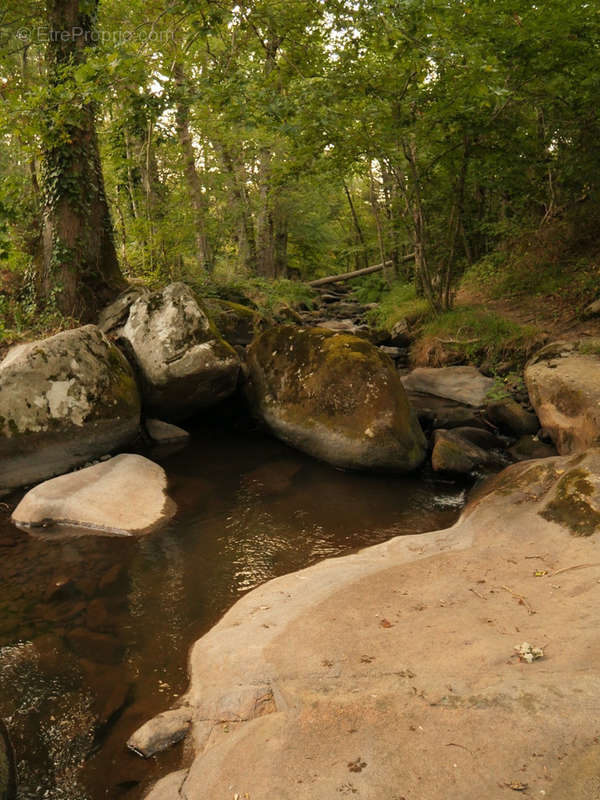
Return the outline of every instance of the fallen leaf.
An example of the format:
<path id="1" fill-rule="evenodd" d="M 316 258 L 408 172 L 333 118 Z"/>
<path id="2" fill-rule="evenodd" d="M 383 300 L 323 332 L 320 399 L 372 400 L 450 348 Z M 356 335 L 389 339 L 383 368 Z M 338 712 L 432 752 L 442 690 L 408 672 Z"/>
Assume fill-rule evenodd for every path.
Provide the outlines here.
<path id="1" fill-rule="evenodd" d="M 361 772 L 367 765 L 367 763 L 361 760 L 360 756 L 351 762 L 348 762 L 348 767 L 351 772 Z"/>

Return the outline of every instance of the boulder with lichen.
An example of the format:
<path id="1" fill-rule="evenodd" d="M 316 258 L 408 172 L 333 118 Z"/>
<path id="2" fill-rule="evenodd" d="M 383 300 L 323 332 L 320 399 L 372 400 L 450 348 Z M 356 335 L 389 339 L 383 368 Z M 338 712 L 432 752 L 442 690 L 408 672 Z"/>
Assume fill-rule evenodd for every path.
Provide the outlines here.
<path id="1" fill-rule="evenodd" d="M 12 348 L 0 364 L 0 493 L 63 473 L 92 459 L 122 447 L 137 435 L 140 416 L 140 400 L 133 372 L 127 360 L 96 326 L 88 325 Z"/>
<path id="2" fill-rule="evenodd" d="M 224 340 L 211 320 L 199 304 L 193 291 L 184 283 L 172 283 L 162 290 L 151 294 L 140 295 L 130 307 L 126 321 L 118 334 L 118 340 L 137 367 L 145 410 L 150 414 L 169 419 L 182 419 L 215 404 L 232 394 L 236 389 L 240 367 L 240 361 L 234 349 Z"/>
<path id="3" fill-rule="evenodd" d="M 313 456 L 343 468 L 399 473 L 411 471 L 421 464 L 425 456 L 426 441 L 391 360 L 366 340 L 317 328 L 308 329 L 291 326 L 269 328 L 256 338 L 248 349 L 249 378 L 247 392 L 254 411 L 274 434 L 287 443 Z"/>

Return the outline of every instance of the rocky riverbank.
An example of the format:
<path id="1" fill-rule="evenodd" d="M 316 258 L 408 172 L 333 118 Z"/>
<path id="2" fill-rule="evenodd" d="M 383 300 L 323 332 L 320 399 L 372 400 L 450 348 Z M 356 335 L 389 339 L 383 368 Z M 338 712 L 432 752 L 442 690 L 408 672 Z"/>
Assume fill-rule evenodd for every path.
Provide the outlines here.
<path id="1" fill-rule="evenodd" d="M 161 780 L 147 795 L 148 800 L 166 800 L 244 797 L 318 800 L 343 795 L 385 800 L 416 797 L 431 800 L 502 799 L 510 790 L 560 800 L 596 798 L 599 757 L 595 704 L 600 684 L 595 623 L 600 565 L 594 533 L 600 530 L 600 450 L 583 455 L 546 459 L 509 467 L 469 504 L 458 523 L 449 530 L 395 539 L 352 556 L 323 562 L 309 569 L 272 581 L 247 595 L 191 650 L 190 688 L 177 710 L 153 721 L 133 739 L 138 748 L 152 740 L 152 750 L 187 735 L 182 769 Z"/>
<path id="2" fill-rule="evenodd" d="M 152 461 L 152 446 L 186 447 L 187 432 L 163 420 L 195 420 L 228 399 L 284 442 L 338 468 L 401 475 L 427 464 L 444 475 L 498 476 L 451 530 L 401 539 L 282 578 L 248 595 L 194 648 L 191 658 L 191 687 L 183 705 L 136 732 L 129 746 L 145 757 L 186 736 L 185 770 L 162 781 L 148 796 L 155 800 L 181 797 L 321 798 L 334 792 L 372 798 L 496 797 L 500 788 L 561 792 L 561 751 L 595 764 L 593 750 L 572 748 L 570 738 L 579 725 L 588 746 L 595 735 L 584 707 L 595 683 L 591 626 L 578 624 L 577 610 L 592 617 L 595 534 L 600 528 L 600 349 L 587 342 L 556 342 L 538 351 L 513 383 L 486 375 L 473 365 L 409 369 L 407 352 L 412 333 L 409 322 L 385 333 L 367 324 L 367 310 L 341 292 L 323 293 L 314 309 L 279 309 L 271 319 L 236 303 L 200 297 L 185 284 L 171 284 L 159 292 L 131 289 L 100 314 L 99 322 L 14 348 L 0 364 L 0 495 L 37 482 L 13 512 L 14 523 L 29 528 L 66 525 L 72 532 L 128 535 L 151 532 L 176 513 L 165 472 Z M 472 768 L 458 759 L 455 749 L 471 754 Z M 571 708 L 568 724 L 560 730 L 556 718 Z M 450 739 L 440 751 L 439 730 Z M 507 745 L 497 754 L 497 737 Z"/>

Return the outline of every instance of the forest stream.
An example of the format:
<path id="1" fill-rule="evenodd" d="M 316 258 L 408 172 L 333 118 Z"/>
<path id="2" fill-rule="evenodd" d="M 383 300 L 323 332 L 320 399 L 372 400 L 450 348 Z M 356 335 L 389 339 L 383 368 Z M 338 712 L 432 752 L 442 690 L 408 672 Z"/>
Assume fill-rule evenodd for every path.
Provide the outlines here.
<path id="1" fill-rule="evenodd" d="M 175 702 L 187 685 L 186 661 L 189 648 L 244 593 L 270 579 L 330 557 L 344 555 L 400 534 L 412 534 L 449 526 L 454 522 L 464 501 L 467 483 L 443 480 L 427 472 L 404 478 L 379 477 L 343 472 L 309 458 L 262 434 L 215 425 L 194 430 L 189 447 L 158 459 L 167 472 L 179 513 L 168 525 L 143 538 L 75 534 L 59 529 L 31 535 L 12 526 L 8 517 L 17 495 L 3 505 L 0 520 L 0 717 L 8 720 L 17 755 L 20 786 L 18 800 L 112 800 L 141 798 L 151 782 L 177 766 L 182 754 L 181 745 L 156 758 L 143 760 L 126 749 L 125 741 L 140 724 Z"/>

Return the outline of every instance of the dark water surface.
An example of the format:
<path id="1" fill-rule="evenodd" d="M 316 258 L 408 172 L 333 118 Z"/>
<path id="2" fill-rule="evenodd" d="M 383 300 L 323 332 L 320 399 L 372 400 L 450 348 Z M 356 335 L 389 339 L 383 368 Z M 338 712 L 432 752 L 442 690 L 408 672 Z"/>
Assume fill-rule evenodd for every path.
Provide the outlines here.
<path id="1" fill-rule="evenodd" d="M 383 478 L 341 472 L 302 455 L 263 435 L 215 427 L 195 430 L 191 446 L 176 454 L 157 458 L 167 470 L 179 512 L 169 525 L 143 538 L 51 535 L 42 539 L 13 528 L 8 517 L 16 497 L 0 513 L 0 716 L 7 720 L 18 756 L 22 800 L 139 800 L 149 783 L 178 765 L 180 747 L 146 762 L 125 750 L 125 740 L 142 722 L 167 707 L 187 688 L 186 664 L 188 648 L 244 593 L 271 578 L 396 536 L 449 526 L 456 518 L 465 495 L 463 486 L 426 476 L 410 478 Z"/>

